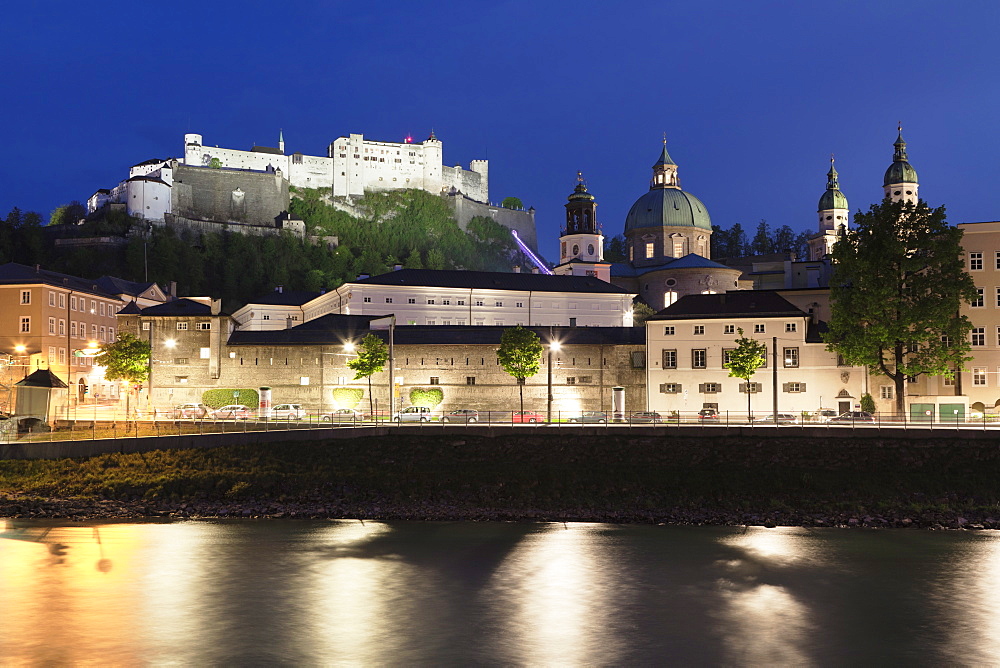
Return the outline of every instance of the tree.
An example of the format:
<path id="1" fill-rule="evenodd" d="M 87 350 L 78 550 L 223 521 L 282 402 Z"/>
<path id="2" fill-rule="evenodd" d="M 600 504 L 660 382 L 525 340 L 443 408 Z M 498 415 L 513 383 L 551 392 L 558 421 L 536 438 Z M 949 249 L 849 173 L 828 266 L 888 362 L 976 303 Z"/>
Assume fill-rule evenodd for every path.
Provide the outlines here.
<path id="1" fill-rule="evenodd" d="M 500 347 L 497 351 L 498 359 L 505 372 L 517 379 L 519 388 L 520 410 L 523 415 L 523 388 L 525 379 L 537 374 L 540 368 L 540 362 L 543 349 L 537 334 L 518 325 L 513 328 L 505 329 L 501 337 Z"/>
<path id="2" fill-rule="evenodd" d="M 745 381 L 749 416 L 751 412 L 751 379 L 759 368 L 766 363 L 766 346 L 758 341 L 744 336 L 743 328 L 737 328 L 739 336 L 735 341 L 737 347 L 729 352 L 729 360 L 724 363 L 724 368 L 729 369 L 729 377 L 736 377 Z"/>
<path id="3" fill-rule="evenodd" d="M 501 205 L 503 208 L 521 210 L 524 208 L 522 200 L 516 197 L 507 197 L 502 200 Z"/>
<path id="4" fill-rule="evenodd" d="M 824 341 L 849 364 L 863 366 L 894 381 L 896 413 L 904 413 L 906 380 L 923 374 L 951 376 L 969 361 L 971 322 L 958 312 L 962 304 L 981 299 L 971 277 L 964 270 L 961 245 L 962 231 L 946 224 L 944 206 L 932 210 L 924 203 L 892 202 L 887 198 L 864 213 L 855 214 L 855 228 L 846 232 L 835 245 L 832 253 L 831 318 Z"/>
<path id="5" fill-rule="evenodd" d="M 617 235 L 610 238 L 605 247 L 605 260 L 609 262 L 628 262 L 627 243 L 624 235 Z"/>
<path id="6" fill-rule="evenodd" d="M 372 416 L 376 418 L 374 409 L 371 382 L 371 376 L 375 373 L 383 371 L 388 359 L 388 348 L 381 338 L 373 333 L 369 333 L 363 338 L 358 350 L 358 356 L 347 362 L 347 367 L 356 372 L 355 381 L 366 377 L 368 381 L 370 409 Z"/>
<path id="7" fill-rule="evenodd" d="M 637 302 L 639 301 L 633 303 L 632 314 L 633 312 L 633 327 L 644 327 L 649 317 L 655 315 L 655 311 L 649 306 L 643 302 Z"/>
<path id="8" fill-rule="evenodd" d="M 104 377 L 108 380 L 124 380 L 137 392 L 142 383 L 146 382 L 149 376 L 151 349 L 149 342 L 142 340 L 127 332 L 122 332 L 117 335 L 117 340 L 102 347 L 101 352 L 93 358 L 95 363 L 105 367 Z M 131 396 L 131 390 L 127 395 L 126 415 L 130 413 L 129 403 Z"/>
<path id="9" fill-rule="evenodd" d="M 770 226 L 764 218 L 758 224 L 755 234 L 751 243 L 751 252 L 755 255 L 763 255 L 775 252 Z"/>

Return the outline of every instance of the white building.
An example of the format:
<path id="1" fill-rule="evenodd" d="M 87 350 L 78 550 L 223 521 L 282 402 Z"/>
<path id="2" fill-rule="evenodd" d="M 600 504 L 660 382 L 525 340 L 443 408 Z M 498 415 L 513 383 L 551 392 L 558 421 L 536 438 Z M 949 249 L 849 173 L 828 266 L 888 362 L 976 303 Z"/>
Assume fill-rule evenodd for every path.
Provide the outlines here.
<path id="1" fill-rule="evenodd" d="M 352 134 L 338 138 L 327 147 L 327 156 L 310 156 L 297 152 L 286 156 L 283 135 L 279 135 L 278 148 L 255 146 L 248 151 L 208 146 L 204 145 L 202 135 L 191 133 L 185 135 L 184 163 L 189 165 L 212 166 L 257 171 L 279 171 L 286 176 L 292 186 L 304 188 L 332 188 L 332 196 L 362 196 L 366 191 L 414 188 L 437 194 L 457 191 L 476 201 L 487 203 L 489 199 L 488 176 L 488 160 L 473 160 L 467 171 L 459 165 L 449 167 L 444 165 L 442 143 L 433 133 L 423 142 L 412 143 L 408 140 L 400 143 L 366 140 L 362 134 Z"/>
<path id="2" fill-rule="evenodd" d="M 864 368 L 839 365 L 837 354 L 828 351 L 819 334 L 825 327 L 815 310 L 811 315 L 774 291 L 733 291 L 720 294 L 687 295 L 647 321 L 647 404 L 650 409 L 669 415 L 672 411 L 690 415 L 704 408 L 745 415 L 747 411 L 746 383 L 739 378 L 731 377 L 724 365 L 741 329 L 746 337 L 755 339 L 767 347 L 767 363 L 752 377 L 750 392 L 751 410 L 756 414 L 771 414 L 777 395 L 778 412 L 796 414 L 828 407 L 840 413 L 858 408 L 866 383 Z"/>
<path id="3" fill-rule="evenodd" d="M 347 283 L 332 291 L 307 300 L 308 293 L 296 293 L 269 295 L 246 305 L 232 314 L 242 330 L 282 329 L 332 313 L 347 315 L 375 315 L 394 314 L 399 325 L 444 325 L 626 327 L 632 325 L 632 294 L 595 277 L 579 276 L 555 276 L 540 274 L 401 269 L 396 271 Z"/>

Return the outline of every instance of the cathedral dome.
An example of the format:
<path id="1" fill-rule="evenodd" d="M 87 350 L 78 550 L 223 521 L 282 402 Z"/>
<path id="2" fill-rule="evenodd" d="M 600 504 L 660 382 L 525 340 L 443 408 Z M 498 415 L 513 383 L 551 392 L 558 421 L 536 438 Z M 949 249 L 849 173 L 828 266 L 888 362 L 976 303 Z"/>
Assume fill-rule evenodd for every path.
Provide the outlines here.
<path id="1" fill-rule="evenodd" d="M 653 227 L 693 227 L 711 231 L 712 227 L 710 217 L 704 204 L 696 197 L 677 188 L 653 188 L 642 196 L 634 203 L 626 217 L 625 232 L 635 229 Z"/>
<path id="2" fill-rule="evenodd" d="M 828 189 L 821 197 L 818 204 L 818 211 L 823 211 L 833 209 L 849 209 L 848 202 L 842 191 L 833 189 Z"/>

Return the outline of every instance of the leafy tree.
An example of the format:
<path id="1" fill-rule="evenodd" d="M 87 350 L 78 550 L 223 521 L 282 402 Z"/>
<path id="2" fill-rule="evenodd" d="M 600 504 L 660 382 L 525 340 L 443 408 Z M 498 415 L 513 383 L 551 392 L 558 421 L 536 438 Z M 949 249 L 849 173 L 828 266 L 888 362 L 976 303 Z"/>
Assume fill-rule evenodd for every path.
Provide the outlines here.
<path id="1" fill-rule="evenodd" d="M 839 353 L 849 364 L 862 365 L 894 381 L 896 412 L 905 412 L 905 380 L 922 374 L 951 376 L 971 359 L 970 320 L 958 312 L 961 306 L 978 298 L 973 280 L 964 270 L 961 245 L 962 231 L 946 224 L 944 207 L 930 209 L 926 203 L 891 202 L 888 197 L 865 213 L 856 213 L 854 229 L 847 231 L 834 246 L 832 257 L 834 270 L 831 286 L 831 320 L 824 338 L 829 350 Z"/>
<path id="2" fill-rule="evenodd" d="M 522 200 L 516 197 L 507 197 L 502 200 L 501 205 L 504 208 L 520 210 L 524 208 Z"/>
<path id="3" fill-rule="evenodd" d="M 370 410 L 374 418 L 375 416 L 372 393 L 371 376 L 375 373 L 383 371 L 388 359 L 388 348 L 381 338 L 373 333 L 369 333 L 363 338 L 358 350 L 358 356 L 348 361 L 346 366 L 356 373 L 354 381 L 364 378 L 368 379 Z"/>
<path id="4" fill-rule="evenodd" d="M 536 375 L 540 368 L 540 361 L 543 348 L 537 334 L 518 325 L 513 328 L 505 329 L 501 337 L 500 347 L 497 351 L 498 359 L 505 372 L 518 380 L 520 407 L 522 414 L 524 409 L 523 402 L 523 391 L 524 379 Z"/>
<path id="5" fill-rule="evenodd" d="M 655 311 L 648 305 L 643 302 L 637 301 L 633 303 L 632 313 L 633 311 L 633 327 L 644 327 L 649 317 L 655 315 Z"/>
<path id="6" fill-rule="evenodd" d="M 609 262 L 628 262 L 627 243 L 625 237 L 621 234 L 610 238 L 605 246 L 605 260 Z"/>
<path id="7" fill-rule="evenodd" d="M 57 207 L 50 216 L 49 225 L 54 225 L 75 224 L 87 215 L 86 208 L 78 201 L 73 200 L 71 203 Z"/>
<path id="8" fill-rule="evenodd" d="M 735 341 L 737 347 L 729 352 L 729 361 L 724 364 L 724 368 L 729 369 L 729 377 L 736 377 L 745 381 L 747 395 L 748 415 L 751 411 L 751 379 L 759 368 L 766 363 L 766 345 L 752 338 L 745 337 L 743 328 L 737 328 L 739 336 Z"/>
<path id="9" fill-rule="evenodd" d="M 215 169 L 222 169 L 222 163 L 220 159 L 214 156 L 209 162 L 208 167 Z"/>
<path id="10" fill-rule="evenodd" d="M 122 332 L 117 335 L 117 340 L 102 347 L 101 351 L 94 359 L 95 363 L 105 367 L 104 377 L 109 380 L 123 380 L 131 384 L 140 384 L 145 382 L 149 377 L 150 344 L 127 332 Z"/>

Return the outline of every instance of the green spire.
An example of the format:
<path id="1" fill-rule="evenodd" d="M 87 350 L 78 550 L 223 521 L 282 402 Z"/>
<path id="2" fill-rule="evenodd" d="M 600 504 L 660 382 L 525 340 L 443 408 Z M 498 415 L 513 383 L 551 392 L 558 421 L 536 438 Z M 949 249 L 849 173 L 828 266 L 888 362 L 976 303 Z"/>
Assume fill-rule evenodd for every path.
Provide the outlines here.
<path id="1" fill-rule="evenodd" d="M 830 169 L 827 175 L 828 177 L 828 189 L 835 190 L 839 190 L 839 185 L 838 174 L 835 168 L 834 163 L 834 157 L 831 153 L 830 164 Z"/>
<path id="2" fill-rule="evenodd" d="M 818 205 L 818 211 L 827 211 L 833 209 L 849 209 L 846 197 L 839 189 L 839 175 L 835 168 L 833 155 L 831 155 L 830 162 L 830 169 L 827 174 L 828 178 L 828 182 L 827 189 L 820 199 Z"/>
<path id="3" fill-rule="evenodd" d="M 661 165 L 671 165 L 676 166 L 676 163 L 672 159 L 669 154 L 667 150 L 667 140 L 664 132 L 663 144 L 663 148 L 659 160 L 655 163 L 653 167 L 655 168 Z"/>
<path id="4" fill-rule="evenodd" d="M 906 143 L 901 134 L 901 123 L 898 127 L 898 135 L 897 139 L 894 143 L 894 161 L 906 162 L 908 160 L 906 152 Z"/>

